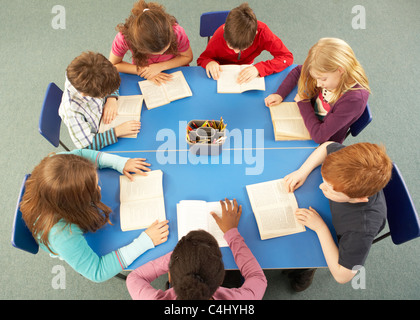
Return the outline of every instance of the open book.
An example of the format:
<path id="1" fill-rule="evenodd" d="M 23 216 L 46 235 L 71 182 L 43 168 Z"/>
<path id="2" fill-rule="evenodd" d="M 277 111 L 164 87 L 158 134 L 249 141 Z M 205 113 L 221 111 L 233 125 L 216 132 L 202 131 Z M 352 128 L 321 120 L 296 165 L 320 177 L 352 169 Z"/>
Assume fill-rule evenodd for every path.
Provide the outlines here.
<path id="1" fill-rule="evenodd" d="M 252 90 L 260 90 L 265 91 L 265 81 L 264 77 L 258 77 L 247 83 L 239 84 L 237 83 L 237 79 L 240 71 L 251 65 L 220 65 L 221 70 L 219 78 L 217 81 L 217 93 L 241 93 L 245 91 Z"/>
<path id="2" fill-rule="evenodd" d="M 276 106 L 269 107 L 273 124 L 275 139 L 276 141 L 281 140 L 311 140 L 311 137 L 305 125 L 296 102 L 283 102 Z"/>
<path id="3" fill-rule="evenodd" d="M 117 101 L 118 107 L 118 113 L 115 119 L 111 123 L 105 124 L 102 119 L 100 125 L 98 133 L 101 133 L 111 129 L 118 126 L 123 123 L 128 121 L 135 120 L 139 121 L 141 116 L 141 111 L 143 99 L 143 95 L 134 95 L 130 96 L 119 96 Z M 138 134 L 133 135 L 129 135 L 123 137 L 125 138 L 136 138 Z"/>
<path id="4" fill-rule="evenodd" d="M 222 215 L 222 211 L 220 202 L 209 202 L 197 200 L 182 200 L 177 205 L 178 240 L 179 240 L 193 230 L 197 230 L 201 229 L 206 231 L 213 235 L 219 243 L 219 248 L 229 246 L 223 237 L 224 234 L 219 227 L 210 212 L 214 212 L 221 217 Z"/>
<path id="5" fill-rule="evenodd" d="M 140 81 L 139 86 L 144 97 L 145 103 L 147 108 L 150 109 L 158 107 L 164 105 L 168 104 L 172 101 L 180 99 L 187 97 L 192 96 L 192 92 L 181 70 L 176 72 L 172 73 L 173 78 L 171 80 L 160 85 L 158 85 L 148 80 Z"/>
<path id="6" fill-rule="evenodd" d="M 284 186 L 284 179 L 279 179 L 246 186 L 252 209 L 254 213 L 262 240 L 283 236 L 306 231 L 305 227 L 298 222 L 295 216 L 295 210 L 298 208 L 296 199 L 293 193 L 287 193 Z"/>
<path id="7" fill-rule="evenodd" d="M 132 181 L 125 176 L 120 176 L 120 221 L 122 231 L 141 229 L 149 227 L 154 222 L 157 220 L 162 221 L 166 219 L 163 192 L 163 172 L 160 170 L 156 170 L 147 172 L 147 176 L 143 176 L 138 174 L 134 175 L 134 181 Z"/>

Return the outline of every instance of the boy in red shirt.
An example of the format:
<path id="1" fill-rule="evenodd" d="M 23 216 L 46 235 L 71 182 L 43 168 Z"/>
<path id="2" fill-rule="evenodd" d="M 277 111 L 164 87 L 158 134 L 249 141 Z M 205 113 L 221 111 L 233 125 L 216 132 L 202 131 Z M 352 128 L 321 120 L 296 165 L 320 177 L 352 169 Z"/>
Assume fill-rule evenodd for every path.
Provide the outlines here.
<path id="1" fill-rule="evenodd" d="M 263 50 L 267 50 L 275 57 L 271 60 L 260 62 L 241 71 L 238 77 L 238 83 L 245 83 L 250 81 L 258 76 L 264 77 L 268 75 L 282 71 L 293 63 L 293 55 L 276 35 L 262 22 L 257 20 L 254 13 L 246 2 L 230 12 L 226 19 L 226 23 L 218 28 L 209 42 L 206 49 L 200 56 L 197 61 L 197 65 L 201 66 L 206 69 L 207 76 L 217 80 L 220 74 L 220 64 L 252 64 L 255 58 L 260 55 Z"/>

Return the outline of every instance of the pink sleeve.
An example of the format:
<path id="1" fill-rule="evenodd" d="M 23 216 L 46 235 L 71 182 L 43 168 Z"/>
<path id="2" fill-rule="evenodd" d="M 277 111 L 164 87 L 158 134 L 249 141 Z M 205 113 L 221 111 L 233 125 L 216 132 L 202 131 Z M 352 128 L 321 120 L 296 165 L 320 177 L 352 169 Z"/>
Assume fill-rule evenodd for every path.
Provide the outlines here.
<path id="1" fill-rule="evenodd" d="M 120 57 L 124 57 L 124 56 L 129 49 L 129 47 L 123 36 L 121 32 L 119 32 L 115 37 L 113 42 L 112 45 L 112 53 L 117 56 Z"/>
<path id="2" fill-rule="evenodd" d="M 245 280 L 243 284 L 240 288 L 232 288 L 225 293 L 231 297 L 225 297 L 230 299 L 253 300 L 259 300 L 263 298 L 267 285 L 267 281 L 264 273 L 255 257 L 244 241 L 237 228 L 233 228 L 226 232 L 224 236 L 225 239 L 228 243 L 234 257 L 236 263 L 241 273 Z"/>
<path id="3" fill-rule="evenodd" d="M 169 263 L 172 252 L 169 253 L 161 257 L 147 263 L 139 267 L 130 273 L 127 278 L 126 282 L 127 288 L 131 296 L 135 300 L 152 300 L 157 299 L 165 293 L 161 290 L 156 290 L 151 284 L 155 279 L 169 271 Z"/>
<path id="4" fill-rule="evenodd" d="M 174 31 L 176 35 L 178 42 L 178 50 L 179 52 L 183 52 L 187 51 L 190 47 L 190 43 L 187 35 L 184 29 L 184 28 L 177 24 L 174 27 Z"/>

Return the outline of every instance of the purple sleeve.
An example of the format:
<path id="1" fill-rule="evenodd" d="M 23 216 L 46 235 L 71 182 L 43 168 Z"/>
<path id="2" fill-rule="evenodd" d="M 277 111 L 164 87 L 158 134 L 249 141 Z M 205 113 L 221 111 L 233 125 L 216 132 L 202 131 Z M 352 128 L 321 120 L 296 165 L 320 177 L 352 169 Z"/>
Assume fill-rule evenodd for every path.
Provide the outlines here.
<path id="1" fill-rule="evenodd" d="M 286 98 L 289 93 L 293 90 L 298 83 L 299 78 L 301 73 L 302 65 L 299 65 L 292 70 L 291 70 L 279 87 L 276 92 L 278 94 L 284 99 Z"/>
<path id="2" fill-rule="evenodd" d="M 367 90 L 363 89 L 349 91 L 342 95 L 333 106 L 331 110 L 323 120 L 324 121 L 319 120 L 310 101 L 302 101 L 298 102 L 298 105 L 305 124 L 313 140 L 317 143 L 322 143 L 328 141 L 335 141 L 340 143 L 344 141 L 346 132 L 352 123 L 358 119 L 363 112 L 366 106 L 369 94 Z"/>

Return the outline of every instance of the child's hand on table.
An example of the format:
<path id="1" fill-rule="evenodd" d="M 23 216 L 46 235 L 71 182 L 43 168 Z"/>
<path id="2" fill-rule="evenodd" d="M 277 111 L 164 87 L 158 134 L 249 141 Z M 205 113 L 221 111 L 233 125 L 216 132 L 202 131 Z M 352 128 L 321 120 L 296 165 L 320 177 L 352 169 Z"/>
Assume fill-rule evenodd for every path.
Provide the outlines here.
<path id="1" fill-rule="evenodd" d="M 249 66 L 241 71 L 238 76 L 237 81 L 237 83 L 241 84 L 250 82 L 251 81 L 257 77 L 258 77 L 259 73 L 258 69 L 254 66 Z"/>
<path id="2" fill-rule="evenodd" d="M 225 233 L 229 230 L 233 228 L 237 228 L 242 212 L 242 206 L 238 206 L 236 199 L 233 200 L 233 207 L 231 202 L 226 198 L 224 203 L 222 200 L 220 201 L 222 209 L 222 217 L 220 218 L 216 213 L 212 212 L 211 213 L 216 222 L 221 230 Z"/>
<path id="3" fill-rule="evenodd" d="M 123 170 L 123 174 L 127 176 L 132 182 L 134 179 L 131 173 L 138 174 L 145 176 L 148 174 L 145 172 L 151 171 L 150 166 L 151 166 L 149 163 L 145 162 L 146 158 L 132 158 L 134 159 L 129 159 L 126 163 Z"/>
<path id="4" fill-rule="evenodd" d="M 210 61 L 206 66 L 206 73 L 209 79 L 211 76 L 214 80 L 218 80 L 220 76 L 221 69 L 219 64 L 215 61 Z"/>
<path id="5" fill-rule="evenodd" d="M 272 94 L 268 96 L 267 96 L 264 101 L 265 101 L 265 105 L 268 107 L 274 106 L 280 104 L 283 100 L 283 99 L 280 95 L 276 94 Z"/>
<path id="6" fill-rule="evenodd" d="M 306 180 L 308 175 L 304 172 L 299 169 L 289 174 L 284 177 L 285 187 L 287 192 L 293 192 L 301 186 L 303 185 L 303 184 Z"/>
<path id="7" fill-rule="evenodd" d="M 116 137 L 120 137 L 129 136 L 129 135 L 138 134 L 140 130 L 141 126 L 141 125 L 140 121 L 132 120 L 131 120 L 121 124 L 114 128 Z"/>
<path id="8" fill-rule="evenodd" d="M 154 223 L 145 230 L 146 233 L 150 238 L 155 246 L 156 246 L 163 243 L 167 241 L 169 233 L 169 228 L 168 223 L 169 221 L 167 220 L 160 222 L 157 219 Z"/>

